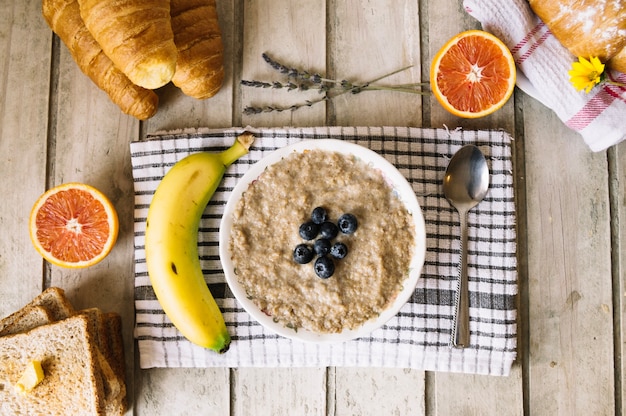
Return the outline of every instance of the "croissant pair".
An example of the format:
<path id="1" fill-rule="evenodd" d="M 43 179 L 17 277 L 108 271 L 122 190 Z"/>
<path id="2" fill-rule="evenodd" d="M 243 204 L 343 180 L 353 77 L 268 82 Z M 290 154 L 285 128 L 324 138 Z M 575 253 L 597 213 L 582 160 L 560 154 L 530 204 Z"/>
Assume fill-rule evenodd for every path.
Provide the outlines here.
<path id="1" fill-rule="evenodd" d="M 568 0 L 529 0 L 530 7 L 546 25 L 554 35 L 572 54 L 586 58 L 597 57 L 609 67 L 615 70 L 626 73 L 626 0 L 600 1 Z"/>
<path id="2" fill-rule="evenodd" d="M 171 82 L 182 90 L 185 94 L 198 99 L 208 98 L 216 94 L 222 85 L 224 76 L 222 39 L 219 26 L 215 0 L 43 0 L 43 15 L 48 24 L 68 48 L 81 70 L 119 106 L 123 112 L 142 120 L 152 117 L 157 111 L 158 97 L 153 90 Z"/>

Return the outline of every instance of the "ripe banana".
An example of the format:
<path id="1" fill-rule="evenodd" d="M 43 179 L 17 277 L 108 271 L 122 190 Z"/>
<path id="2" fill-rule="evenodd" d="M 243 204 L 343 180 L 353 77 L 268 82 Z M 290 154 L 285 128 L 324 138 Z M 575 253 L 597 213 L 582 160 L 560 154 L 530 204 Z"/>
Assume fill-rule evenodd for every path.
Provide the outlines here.
<path id="1" fill-rule="evenodd" d="M 236 140 L 233 146 L 221 153 L 202 152 L 190 155 L 176 163 L 165 175 L 156 190 L 148 211 L 145 235 L 145 253 L 149 277 L 157 297 L 164 311 L 179 331 L 190 341 L 200 346 L 222 353 L 226 351 L 230 344 L 230 336 L 226 328 L 223 316 L 205 282 L 200 264 L 197 245 L 199 224 L 202 214 L 222 179 L 226 168 L 247 152 L 255 137 L 249 133 L 242 133 Z"/>

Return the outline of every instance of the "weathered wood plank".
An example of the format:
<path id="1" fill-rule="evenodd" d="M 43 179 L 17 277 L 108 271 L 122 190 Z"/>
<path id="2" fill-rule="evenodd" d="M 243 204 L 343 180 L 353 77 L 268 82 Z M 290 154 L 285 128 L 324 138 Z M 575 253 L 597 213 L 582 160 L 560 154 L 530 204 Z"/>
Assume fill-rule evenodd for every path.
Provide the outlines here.
<path id="1" fill-rule="evenodd" d="M 395 415 L 399 416 L 406 415 L 422 415 L 426 413 L 425 394 L 425 372 L 406 369 L 366 369 L 354 369 L 336 368 L 334 384 L 335 390 L 333 411 L 328 415 Z"/>
<path id="2" fill-rule="evenodd" d="M 517 415 L 523 414 L 523 395 L 522 368 L 518 361 L 513 367 L 509 377 L 492 377 L 446 373 L 429 373 L 427 377 L 427 400 L 429 413 L 435 415 L 461 414 L 474 415 L 488 414 Z M 480 24 L 464 12 L 461 2 L 447 1 L 428 1 L 422 10 L 423 30 L 428 33 L 427 66 L 431 62 L 433 57 L 450 38 L 465 30 L 480 28 Z M 461 119 L 449 113 L 431 96 L 429 102 L 429 122 L 432 127 L 446 127 L 452 129 L 459 127 L 470 129 L 503 129 L 511 135 L 515 135 L 514 98 L 510 99 L 505 106 L 490 116 L 475 120 Z M 518 230 L 518 238 L 524 238 L 524 230 Z M 518 215 L 525 215 L 522 206 Z"/>
<path id="3" fill-rule="evenodd" d="M 29 212 L 46 185 L 46 169 L 48 114 L 49 102 L 52 34 L 42 17 L 39 2 L 4 1 L 0 15 L 0 54 L 3 58 L 0 67 L 0 169 L 2 176 L 0 183 L 0 194 L 2 198 L 0 205 L 0 225 L 2 229 L 0 241 L 0 318 L 20 308 L 42 290 L 43 280 L 43 261 L 30 242 L 28 227 Z"/>
<path id="4" fill-rule="evenodd" d="M 491 415 L 500 415 L 504 416 L 523 415 L 522 402 L 522 393 L 519 370 L 512 369 L 510 377 L 498 377 L 478 375 L 446 374 L 428 374 L 429 388 L 435 390 L 433 395 L 429 397 L 429 414 L 436 415 L 466 415 L 470 416 Z"/>
<path id="5" fill-rule="evenodd" d="M 48 174 L 50 186 L 73 181 L 86 183 L 97 188 L 110 198 L 117 211 L 119 219 L 119 237 L 111 253 L 101 263 L 85 269 L 74 270 L 48 265 L 48 285 L 64 288 L 69 299 L 77 309 L 97 307 L 106 312 L 117 312 L 122 316 L 128 393 L 132 405 L 134 379 L 133 374 L 133 325 L 134 319 L 132 258 L 133 254 L 133 189 L 129 150 L 129 142 L 139 136 L 139 121 L 122 113 L 118 107 L 81 72 L 64 45 L 59 42 L 58 83 L 56 102 L 54 108 L 51 142 L 54 146 L 50 156 L 53 168 Z"/>
<path id="6" fill-rule="evenodd" d="M 136 367 L 136 414 L 169 415 L 230 414 L 230 372 L 228 368 L 186 369 L 140 369 Z M 238 46 L 241 41 L 240 34 L 238 9 L 234 2 L 225 2 L 217 1 L 218 15 L 224 48 L 225 77 L 223 86 L 215 96 L 205 100 L 199 100 L 186 96 L 171 83 L 158 90 L 160 100 L 158 114 L 145 122 L 142 131 L 142 139 L 146 133 L 205 127 L 216 128 L 232 126 L 233 120 L 233 101 L 234 69 L 239 63 L 240 59 Z"/>
<path id="7" fill-rule="evenodd" d="M 161 369 L 138 370 L 142 375 L 136 378 L 141 381 L 137 384 L 135 414 L 140 415 L 164 416 L 175 415 L 186 416 L 209 415 L 226 415 L 231 414 L 229 410 L 229 387 L 230 379 L 228 371 L 208 369 L 170 369 Z"/>
<path id="8" fill-rule="evenodd" d="M 421 11 L 429 16 L 425 21 L 426 29 L 428 33 L 428 57 L 424 65 L 430 66 L 433 57 L 450 38 L 465 30 L 480 29 L 480 23 L 471 17 L 463 10 L 461 2 L 450 0 L 441 1 L 431 0 L 427 2 L 427 7 Z M 461 119 L 449 113 L 438 103 L 434 97 L 430 96 L 429 104 L 430 110 L 430 125 L 437 128 L 445 126 L 451 128 L 460 127 L 471 129 L 503 128 L 511 134 L 513 123 L 513 106 L 514 102 L 512 99 L 502 108 L 496 112 L 483 118 L 475 119 Z"/>
<path id="9" fill-rule="evenodd" d="M 231 380 L 232 394 L 232 414 L 239 415 L 261 416 L 284 415 L 326 415 L 326 397 L 325 393 L 326 374 L 323 370 L 315 368 L 270 368 L 248 369 L 240 368 L 233 371 L 233 376 Z"/>
<path id="10" fill-rule="evenodd" d="M 269 66 L 262 58 L 262 54 L 266 53 L 283 64 L 313 71 L 323 71 L 325 66 L 325 2 L 278 0 L 246 1 L 243 11 L 242 79 L 266 81 L 286 81 L 286 77 Z M 326 370 L 322 368 L 296 369 L 270 369 L 240 368 L 233 372 L 232 389 L 232 415 L 274 415 L 283 414 L 324 415 L 326 408 Z M 311 126 L 324 124 L 325 104 L 321 103 L 311 107 L 295 111 L 271 112 L 251 116 L 241 115 L 242 124 L 256 127 Z M 287 106 L 318 95 L 315 91 L 305 92 L 241 87 L 241 107 L 274 104 Z"/>
<path id="11" fill-rule="evenodd" d="M 190 128 L 210 127 L 215 128 L 228 127 L 232 125 L 233 107 L 233 89 L 234 77 L 233 70 L 239 59 L 237 46 L 240 41 L 238 24 L 234 21 L 236 8 L 234 2 L 217 1 L 218 16 L 224 49 L 224 60 L 225 74 L 224 83 L 218 93 L 209 99 L 201 100 L 186 96 L 182 91 L 171 83 L 158 90 L 159 100 L 159 109 L 156 115 L 144 123 L 145 133 L 153 133 L 161 131 L 169 131 Z"/>
<path id="12" fill-rule="evenodd" d="M 529 352 L 529 402 L 531 414 L 569 415 L 574 414 L 596 414 L 609 415 L 614 413 L 613 340 L 612 294 L 609 203 L 606 153 L 591 153 L 578 135 L 568 130 L 553 113 L 531 99 L 524 101 L 524 116 L 526 151 L 528 266 L 528 289 L 530 338 L 527 345 Z"/>
<path id="13" fill-rule="evenodd" d="M 381 80 L 376 84 L 387 85 L 409 84 L 421 82 L 420 42 L 420 20 L 417 2 L 388 0 L 375 2 L 363 1 L 329 1 L 328 34 L 329 63 L 328 74 L 334 78 L 362 84 L 404 68 L 408 69 Z M 358 94 L 346 93 L 332 100 L 329 123 L 335 125 L 364 126 L 421 126 L 421 95 L 403 92 L 379 91 L 364 91 Z M 387 111 L 380 111 L 383 107 Z"/>
<path id="14" fill-rule="evenodd" d="M 380 81 L 382 85 L 404 84 L 420 82 L 421 71 L 420 54 L 420 16 L 417 3 L 412 1 L 382 1 L 372 2 L 358 1 L 329 1 L 328 6 L 328 74 L 335 79 L 364 83 L 402 68 L 411 66 L 406 70 Z M 336 368 L 331 370 L 333 380 L 329 387 L 334 389 L 332 408 L 328 410 L 332 415 L 355 414 L 369 415 L 380 414 L 392 415 L 423 414 L 425 410 L 425 389 L 424 372 L 404 369 L 362 368 Z M 386 91 L 364 91 L 358 94 L 343 94 L 332 100 L 329 106 L 327 123 L 333 125 L 364 126 L 421 126 L 422 115 L 421 106 L 422 96 L 418 94 Z"/>
<path id="15" fill-rule="evenodd" d="M 284 0 L 275 1 L 265 0 L 245 2 L 243 22 L 242 79 L 269 82 L 278 81 L 287 82 L 287 77 L 274 69 L 263 60 L 262 54 L 266 53 L 281 64 L 315 73 L 324 73 L 326 61 L 326 31 L 325 2 L 294 1 Z M 242 115 L 242 124 L 257 127 L 309 126 L 323 125 L 325 118 L 325 102 L 294 111 L 288 110 L 280 112 L 275 111 L 253 115 Z M 263 107 L 268 106 L 276 106 L 287 107 L 303 103 L 307 100 L 314 100 L 320 97 L 316 90 L 307 91 L 265 88 L 241 87 L 242 111 L 245 106 Z"/>
<path id="16" fill-rule="evenodd" d="M 626 352 L 625 336 L 626 332 L 626 256 L 623 249 L 626 242 L 626 227 L 622 224 L 626 224 L 626 212 L 624 200 L 626 193 L 626 142 L 616 146 L 608 152 L 612 163 L 610 188 L 612 192 L 612 217 L 618 219 L 613 224 L 613 237 L 612 244 L 614 259 L 613 267 L 614 289 L 613 298 L 614 312 L 614 328 L 616 332 L 614 336 L 615 349 L 614 354 L 616 377 L 615 393 L 616 405 L 616 414 L 626 414 L 626 363 L 624 359 Z"/>
<path id="17" fill-rule="evenodd" d="M 77 308 L 96 306 L 123 314 L 131 414 L 317 414 L 470 414 L 523 415 L 523 397 L 529 414 L 610 414 L 626 412 L 624 373 L 624 255 L 620 247 L 624 237 L 624 144 L 615 148 L 611 178 L 606 153 L 594 154 L 546 108 L 520 93 L 496 114 L 480 120 L 460 120 L 446 113 L 434 99 L 387 92 L 366 92 L 296 111 L 248 116 L 240 114 L 245 105 L 290 104 L 317 97 L 317 92 L 306 93 L 240 88 L 238 79 L 283 80 L 260 56 L 266 51 L 283 63 L 346 79 L 366 80 L 414 63 L 412 69 L 390 78 L 389 82 L 414 82 L 429 71 L 430 58 L 448 38 L 462 30 L 480 26 L 462 11 L 462 2 L 452 0 L 323 2 L 254 0 L 245 2 L 218 2 L 226 48 L 227 80 L 217 97 L 201 102 L 184 96 L 171 85 L 158 90 L 161 101 L 159 114 L 144 124 L 124 115 L 78 70 L 62 44 L 54 55 L 51 32 L 41 17 L 40 2 L 4 1 L 0 18 L 0 56 L 9 57 L 0 68 L 0 169 L 4 175 L 0 190 L 4 200 L 0 204 L 0 317 L 18 308 L 48 284 L 62 286 Z M 528 369 L 516 364 L 510 377 L 502 378 L 388 369 L 137 369 L 133 346 L 132 179 L 128 144 L 150 132 L 190 127 L 356 125 L 422 125 L 473 128 L 503 128 L 514 135 L 516 123 L 523 142 L 521 160 L 526 206 L 518 206 L 527 228 L 519 230 L 527 274 L 521 276 L 529 322 L 520 322 L 530 336 L 519 347 L 528 359 Z M 27 229 L 27 215 L 36 198 L 49 186 L 72 180 L 87 182 L 103 190 L 112 199 L 120 215 L 120 239 L 110 256 L 102 264 L 80 272 L 46 266 L 31 246 Z M 609 189 L 613 190 L 615 261 L 611 265 Z M 616 294 L 612 294 L 611 271 L 615 274 Z M 515 103 L 522 117 L 515 121 Z M 613 318 L 617 319 L 617 334 L 613 334 Z M 619 378 L 614 383 L 614 363 Z"/>

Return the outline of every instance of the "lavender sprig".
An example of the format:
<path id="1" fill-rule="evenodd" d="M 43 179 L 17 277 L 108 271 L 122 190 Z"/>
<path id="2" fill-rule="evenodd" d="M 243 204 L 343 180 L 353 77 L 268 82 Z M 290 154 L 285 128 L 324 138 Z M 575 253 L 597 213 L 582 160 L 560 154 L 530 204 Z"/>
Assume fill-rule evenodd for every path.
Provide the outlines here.
<path id="1" fill-rule="evenodd" d="M 303 107 L 310 107 L 317 103 L 327 101 L 340 95 L 347 93 L 357 94 L 363 91 L 382 90 L 424 94 L 428 92 L 420 90 L 429 83 L 417 83 L 386 86 L 382 85 L 375 85 L 374 83 L 410 68 L 412 66 L 408 66 L 384 75 L 368 82 L 361 84 L 346 80 L 337 80 L 325 78 L 319 74 L 296 68 L 287 66 L 271 58 L 268 54 L 264 53 L 262 57 L 272 68 L 282 74 L 287 75 L 287 82 L 274 81 L 270 82 L 241 80 L 241 85 L 250 87 L 261 88 L 284 89 L 288 91 L 298 90 L 299 91 L 318 90 L 323 97 L 313 100 L 305 100 L 304 102 L 288 106 L 269 105 L 260 107 L 249 106 L 244 108 L 244 114 L 250 115 L 270 112 L 294 111 Z"/>
<path id="2" fill-rule="evenodd" d="M 292 82 L 283 83 L 276 81 L 269 83 L 270 82 L 254 81 L 241 80 L 242 85 L 250 87 L 262 88 L 285 89 L 289 91 L 296 89 L 309 89 L 302 84 L 298 85 Z"/>
<path id="3" fill-rule="evenodd" d="M 262 57 L 269 65 L 280 73 L 287 75 L 288 79 L 291 78 L 299 79 L 304 81 L 308 81 L 314 84 L 320 84 L 324 82 L 333 81 L 324 78 L 319 74 L 316 73 L 312 74 L 307 71 L 292 67 L 288 67 L 284 65 L 270 57 L 267 53 L 263 53 Z"/>
<path id="4" fill-rule="evenodd" d="M 259 107 L 249 106 L 245 107 L 243 111 L 245 115 L 254 115 L 262 113 L 275 112 L 290 111 L 294 111 L 303 107 L 310 107 L 320 102 L 326 101 L 330 99 L 330 97 L 325 96 L 321 98 L 316 100 L 305 100 L 304 102 L 288 106 L 276 106 L 270 105 Z"/>

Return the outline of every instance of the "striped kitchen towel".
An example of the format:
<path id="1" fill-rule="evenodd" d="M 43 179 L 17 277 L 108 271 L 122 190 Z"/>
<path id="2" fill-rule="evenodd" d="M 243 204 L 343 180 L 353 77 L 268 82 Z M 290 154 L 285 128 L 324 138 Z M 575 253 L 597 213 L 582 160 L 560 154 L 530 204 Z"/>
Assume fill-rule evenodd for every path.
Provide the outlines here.
<path id="1" fill-rule="evenodd" d="M 620 142 L 626 138 L 626 124 L 623 119 L 626 112 L 626 88 L 607 84 L 600 84 L 587 94 L 583 91 L 579 92 L 570 84 L 568 72 L 576 59 L 551 33 L 545 24 L 534 14 L 526 0 L 463 0 L 465 10 L 480 22 L 485 30 L 499 37 L 512 51 L 518 70 L 518 87 L 547 106 L 570 128 L 580 133 L 592 151 L 600 151 Z M 615 81 L 626 83 L 626 74 L 612 70 L 608 75 Z"/>
<path id="2" fill-rule="evenodd" d="M 201 261 L 206 280 L 222 311 L 233 340 L 229 351 L 223 355 L 195 346 L 182 337 L 163 312 L 154 294 L 146 269 L 144 246 L 145 219 L 152 196 L 161 178 L 174 163 L 190 153 L 201 151 L 220 151 L 230 146 L 241 129 L 195 131 L 152 136 L 147 140 L 130 144 L 135 194 L 134 218 L 136 338 L 138 342 L 141 367 L 300 367 L 349 366 L 396 367 L 440 371 L 501 375 L 508 375 L 516 355 L 517 329 L 517 284 L 515 211 L 510 136 L 503 131 L 475 131 L 389 127 L 385 128 L 321 127 L 292 129 L 245 129 L 255 134 L 256 139 L 250 153 L 230 166 L 221 185 L 206 209 L 200 226 L 199 247 Z M 427 252 L 422 275 L 411 299 L 386 325 L 363 338 L 343 343 L 311 344 L 283 338 L 263 329 L 236 301 L 225 282 L 219 258 L 218 245 L 219 225 L 225 204 L 235 184 L 252 164 L 279 148 L 303 139 L 332 138 L 356 143 L 374 150 L 392 162 L 408 180 L 416 193 L 425 218 Z M 458 272 L 459 218 L 442 193 L 443 174 L 452 154 L 467 143 L 477 144 L 486 155 L 491 172 L 491 186 L 485 200 L 469 213 L 469 271 L 471 348 L 453 349 L 449 345 Z"/>

